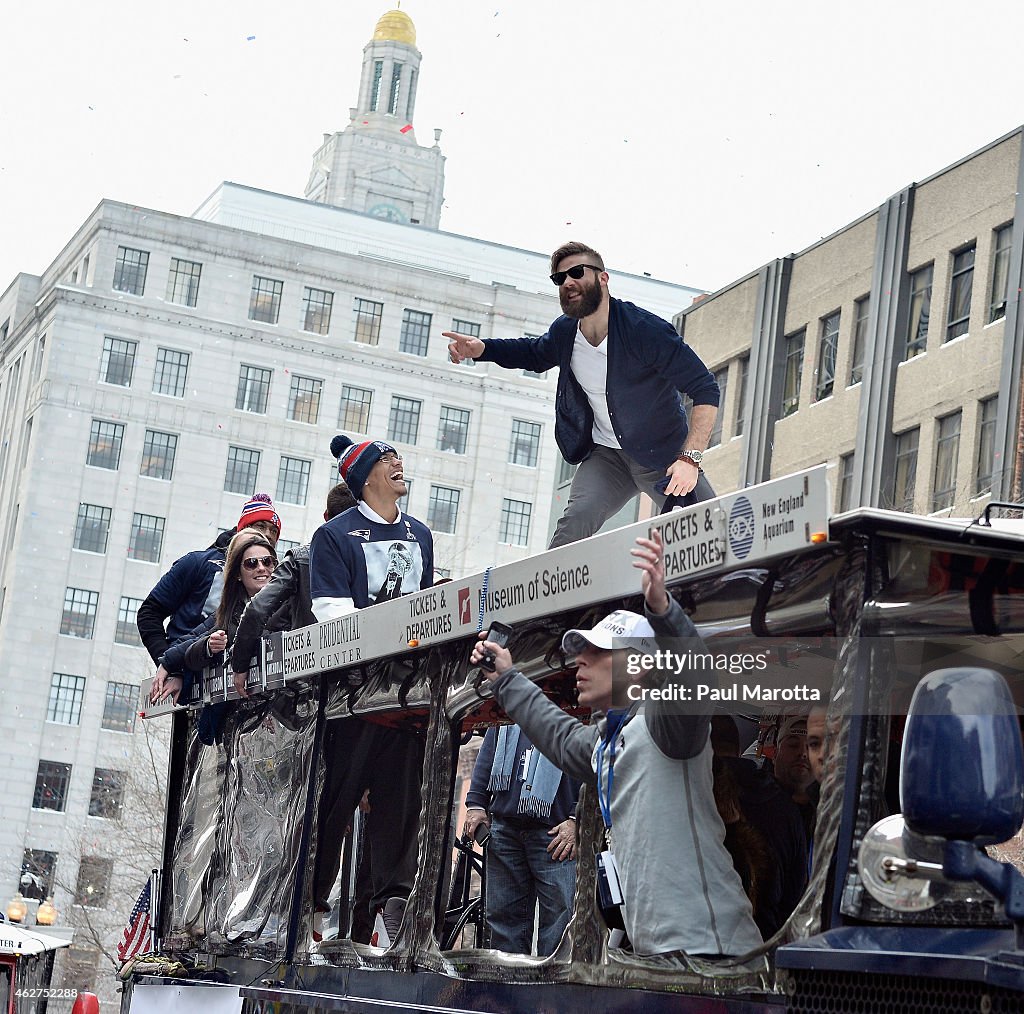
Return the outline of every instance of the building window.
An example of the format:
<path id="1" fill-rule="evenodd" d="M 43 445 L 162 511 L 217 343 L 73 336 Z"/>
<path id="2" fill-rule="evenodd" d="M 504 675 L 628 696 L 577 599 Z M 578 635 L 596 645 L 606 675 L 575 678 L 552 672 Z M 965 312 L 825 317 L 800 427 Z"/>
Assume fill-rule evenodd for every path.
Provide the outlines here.
<path id="1" fill-rule="evenodd" d="M 720 398 L 718 408 L 709 438 L 708 447 L 714 447 L 721 443 L 728 382 L 728 367 L 726 366 L 714 372 L 713 376 L 719 388 Z"/>
<path id="2" fill-rule="evenodd" d="M 77 518 L 73 544 L 75 549 L 102 554 L 106 552 L 111 515 L 111 509 L 96 505 L 80 503 Z"/>
<path id="3" fill-rule="evenodd" d="M 481 331 L 481 324 L 459 319 L 453 319 L 452 324 L 452 331 L 474 338 L 479 338 Z M 462 365 L 476 367 L 476 360 L 471 358 L 462 359 Z"/>
<path id="4" fill-rule="evenodd" d="M 307 460 L 281 456 L 276 496 L 282 502 L 300 505 L 304 505 L 306 500 L 311 463 Z"/>
<path id="5" fill-rule="evenodd" d="M 180 398 L 184 396 L 189 362 L 189 353 L 159 347 L 157 354 L 153 386 L 153 393 Z"/>
<path id="6" fill-rule="evenodd" d="M 144 445 L 139 475 L 164 480 L 171 480 L 173 472 L 178 437 L 174 434 L 157 431 L 147 430 L 145 436 Z"/>
<path id="7" fill-rule="evenodd" d="M 383 73 L 383 61 L 378 60 L 374 62 L 374 71 L 370 94 L 370 111 L 375 111 L 378 109 Z"/>
<path id="8" fill-rule="evenodd" d="M 956 253 L 953 258 L 947 326 L 946 341 L 968 333 L 971 305 L 976 245 L 972 245 Z"/>
<path id="9" fill-rule="evenodd" d="M 130 559 L 146 562 L 157 563 L 161 555 L 165 521 L 162 517 L 139 513 L 135 513 L 133 517 L 128 554 Z"/>
<path id="10" fill-rule="evenodd" d="M 127 596 L 121 596 L 120 601 L 114 639 L 116 643 L 134 646 L 138 646 L 142 644 L 137 625 L 137 613 L 144 600 Z"/>
<path id="11" fill-rule="evenodd" d="M 403 64 L 399 62 L 393 62 L 392 76 L 388 104 L 388 113 L 392 115 L 396 114 L 400 95 L 400 81 Z"/>
<path id="12" fill-rule="evenodd" d="M 914 428 L 896 436 L 895 445 L 895 471 L 893 493 L 893 509 L 912 512 L 914 506 L 919 436 L 919 428 Z"/>
<path id="13" fill-rule="evenodd" d="M 342 388 L 338 424 L 342 430 L 364 434 L 368 432 L 372 399 L 372 394 L 370 390 L 344 385 Z"/>
<path id="14" fill-rule="evenodd" d="M 962 412 L 958 411 L 938 420 L 932 506 L 933 511 L 946 510 L 953 506 L 956 496 L 956 482 Z"/>
<path id="15" fill-rule="evenodd" d="M 138 342 L 110 337 L 104 337 L 100 371 L 100 381 L 113 385 L 127 387 L 131 386 Z"/>
<path id="16" fill-rule="evenodd" d="M 75 943 L 67 948 L 67 954 L 63 961 L 62 983 L 68 988 L 73 988 L 79 992 L 94 991 L 97 979 L 100 950 L 96 947 Z"/>
<path id="17" fill-rule="evenodd" d="M 114 860 L 101 857 L 86 856 L 81 859 L 74 897 L 74 905 L 95 908 L 104 908 L 106 903 Z"/>
<path id="18" fill-rule="evenodd" d="M 532 371 L 524 369 L 522 372 L 522 376 L 526 378 L 538 380 L 544 380 L 545 376 L 544 373 Z"/>
<path id="19" fill-rule="evenodd" d="M 798 410 L 800 395 L 806 333 L 804 328 L 794 334 L 786 336 L 784 342 L 785 366 L 782 408 L 781 415 L 785 418 Z"/>
<path id="20" fill-rule="evenodd" d="M 124 432 L 124 425 L 93 419 L 91 424 L 90 441 L 87 456 L 87 464 L 94 467 L 117 470 L 119 466 L 119 462 Z"/>
<path id="21" fill-rule="evenodd" d="M 988 319 L 989 323 L 1004 318 L 1006 311 L 1010 257 L 1013 223 L 1009 223 L 995 230 L 993 236 L 992 264 Z"/>
<path id="22" fill-rule="evenodd" d="M 505 498 L 503 502 L 499 531 L 499 542 L 526 547 L 528 543 L 532 504 L 526 502 Z"/>
<path id="23" fill-rule="evenodd" d="M 282 559 L 287 552 L 299 548 L 300 542 L 293 540 L 279 539 L 276 545 L 275 549 L 279 559 Z M 330 489 L 337 484 L 338 478 L 335 472 Z"/>
<path id="24" fill-rule="evenodd" d="M 908 360 L 925 351 L 927 342 L 933 274 L 933 265 L 930 264 L 910 274 L 910 308 L 906 338 L 904 360 Z"/>
<path id="25" fill-rule="evenodd" d="M 231 493 L 250 494 L 255 490 L 261 452 L 240 447 L 230 446 L 228 451 L 227 464 L 224 483 L 224 491 Z"/>
<path id="26" fill-rule="evenodd" d="M 427 356 L 429 331 L 431 323 L 432 314 L 406 309 L 403 313 L 403 317 L 399 343 L 399 351 L 420 356 Z"/>
<path id="27" fill-rule="evenodd" d="M 65 809 L 71 773 L 71 764 L 43 760 L 39 760 L 32 806 L 36 809 L 47 809 L 63 812 Z"/>
<path id="28" fill-rule="evenodd" d="M 303 331 L 324 335 L 328 334 L 333 302 L 333 292 L 311 287 L 306 287 L 304 291 L 303 308 Z"/>
<path id="29" fill-rule="evenodd" d="M 849 382 L 851 386 L 862 382 L 865 351 L 867 343 L 870 313 L 870 294 L 855 301 L 855 312 L 853 343 L 851 359 L 850 380 Z"/>
<path id="30" fill-rule="evenodd" d="M 149 253 L 145 251 L 119 246 L 116 259 L 113 286 L 114 290 L 126 292 L 138 296 L 143 296 L 148 268 Z"/>
<path id="31" fill-rule="evenodd" d="M 392 396 L 388 430 L 388 440 L 394 442 L 416 443 L 417 439 L 421 407 L 422 402 L 399 396 Z"/>
<path id="32" fill-rule="evenodd" d="M 750 356 L 746 355 L 739 358 L 739 377 L 735 416 L 734 435 L 739 437 L 743 434 L 745 426 L 745 406 L 747 394 Z"/>
<path id="33" fill-rule="evenodd" d="M 838 504 L 838 512 L 845 512 L 852 508 L 852 497 L 854 473 L 854 453 L 852 452 L 841 456 L 839 461 Z"/>
<path id="34" fill-rule="evenodd" d="M 81 709 L 86 681 L 85 677 L 61 673 L 52 673 L 46 721 L 69 725 L 76 725 L 80 723 Z"/>
<path id="35" fill-rule="evenodd" d="M 413 485 L 413 480 L 409 479 L 405 479 L 406 493 L 396 501 L 398 507 L 403 513 L 407 513 Z M 436 567 L 435 569 L 435 577 L 436 575 Z"/>
<path id="36" fill-rule="evenodd" d="M 470 420 L 470 411 L 445 406 L 441 406 L 437 443 L 438 449 L 465 455 L 467 445 Z"/>
<path id="37" fill-rule="evenodd" d="M 508 456 L 508 463 L 529 467 L 536 467 L 538 461 L 542 428 L 540 423 L 523 420 L 513 419 L 512 424 Z"/>
<path id="38" fill-rule="evenodd" d="M 455 534 L 460 494 L 460 490 L 440 486 L 432 485 L 430 489 L 427 517 L 427 526 L 435 532 Z"/>
<path id="39" fill-rule="evenodd" d="M 39 901 L 43 900 L 54 893 L 54 877 L 58 854 L 54 852 L 26 848 L 23 853 L 20 883 L 20 887 L 23 897 Z"/>
<path id="40" fill-rule="evenodd" d="M 998 398 L 994 396 L 983 400 L 979 404 L 979 417 L 978 426 L 979 432 L 978 451 L 975 475 L 975 496 L 991 492 L 993 483 L 995 440 Z"/>
<path id="41" fill-rule="evenodd" d="M 134 684 L 107 682 L 102 725 L 104 730 L 130 733 L 134 731 L 138 701 L 138 686 Z"/>
<path id="42" fill-rule="evenodd" d="M 124 787 L 126 779 L 125 772 L 113 769 L 95 768 L 88 812 L 89 816 L 115 820 L 119 819 L 121 815 Z"/>
<path id="43" fill-rule="evenodd" d="M 67 587 L 66 591 L 60 628 L 60 634 L 82 638 L 92 638 L 98 603 L 98 593 L 90 590 Z"/>
<path id="44" fill-rule="evenodd" d="M 836 361 L 841 311 L 837 311 L 820 320 L 820 335 L 815 398 L 819 401 L 832 395 L 834 386 Z"/>
<path id="45" fill-rule="evenodd" d="M 292 375 L 289 395 L 288 412 L 288 418 L 294 421 L 312 424 L 316 424 L 318 418 L 319 406 L 322 388 L 322 381 L 318 379 Z"/>
<path id="46" fill-rule="evenodd" d="M 167 287 L 166 300 L 171 303 L 193 307 L 197 305 L 198 292 L 202 267 L 201 263 L 172 257 Z"/>
<path id="47" fill-rule="evenodd" d="M 355 317 L 355 341 L 371 345 L 377 345 L 379 341 L 383 310 L 383 303 L 356 297 L 354 309 Z"/>
<path id="48" fill-rule="evenodd" d="M 278 323 L 283 287 L 283 281 L 254 275 L 253 278 L 248 316 L 250 320 L 273 324 Z"/>
<path id="49" fill-rule="evenodd" d="M 556 485 L 560 487 L 571 482 L 578 466 L 560 458 Z"/>
<path id="50" fill-rule="evenodd" d="M 261 414 L 266 413 L 268 403 L 272 370 L 248 365 L 241 365 L 240 370 L 235 405 L 235 409 Z"/>

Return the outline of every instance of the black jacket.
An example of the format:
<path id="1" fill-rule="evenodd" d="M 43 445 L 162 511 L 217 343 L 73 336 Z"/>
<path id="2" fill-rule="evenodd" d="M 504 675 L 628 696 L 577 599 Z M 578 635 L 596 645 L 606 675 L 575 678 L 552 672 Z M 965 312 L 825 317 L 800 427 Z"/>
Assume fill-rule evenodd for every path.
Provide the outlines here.
<path id="1" fill-rule="evenodd" d="M 232 668 L 236 671 L 247 670 L 254 659 L 259 659 L 260 640 L 264 631 L 291 630 L 317 623 L 311 607 L 309 571 L 309 544 L 288 551 L 278 565 L 271 579 L 248 604 L 241 616 L 232 649 Z"/>

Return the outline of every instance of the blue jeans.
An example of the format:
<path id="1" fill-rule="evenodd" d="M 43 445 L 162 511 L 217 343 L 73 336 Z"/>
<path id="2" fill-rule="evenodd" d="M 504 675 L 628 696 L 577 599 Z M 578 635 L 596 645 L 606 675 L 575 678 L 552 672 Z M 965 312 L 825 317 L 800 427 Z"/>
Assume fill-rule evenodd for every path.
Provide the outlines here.
<path id="1" fill-rule="evenodd" d="M 541 957 L 551 954 L 561 938 L 572 911 L 576 874 L 576 860 L 554 861 L 546 850 L 552 839 L 545 828 L 522 828 L 507 823 L 493 816 L 487 852 L 487 876 L 486 913 L 491 932 L 491 946 L 504 952 L 530 954 L 532 950 L 535 906 L 540 906 L 537 952 Z"/>

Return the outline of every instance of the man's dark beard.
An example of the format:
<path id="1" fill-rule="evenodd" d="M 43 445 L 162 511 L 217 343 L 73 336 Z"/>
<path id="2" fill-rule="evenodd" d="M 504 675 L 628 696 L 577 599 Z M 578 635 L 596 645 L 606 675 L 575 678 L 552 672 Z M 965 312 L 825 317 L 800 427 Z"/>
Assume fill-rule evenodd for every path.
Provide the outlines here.
<path id="1" fill-rule="evenodd" d="M 595 280 L 592 286 L 582 291 L 579 301 L 574 304 L 568 302 L 564 289 L 559 289 L 559 298 L 563 313 L 572 318 L 581 319 L 595 313 L 600 306 L 604 294 L 600 283 Z"/>

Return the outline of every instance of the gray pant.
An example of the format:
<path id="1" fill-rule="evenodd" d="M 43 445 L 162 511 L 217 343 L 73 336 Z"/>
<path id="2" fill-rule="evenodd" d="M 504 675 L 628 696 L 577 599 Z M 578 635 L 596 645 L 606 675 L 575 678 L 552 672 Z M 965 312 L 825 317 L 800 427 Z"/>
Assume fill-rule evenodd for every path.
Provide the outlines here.
<path id="1" fill-rule="evenodd" d="M 654 486 L 666 476 L 664 470 L 645 468 L 634 461 L 620 449 L 597 445 L 589 456 L 578 466 L 572 481 L 568 504 L 556 527 L 548 548 L 554 548 L 590 537 L 630 499 L 640 493 L 648 494 L 660 511 L 665 501 L 665 495 L 655 490 Z M 688 498 L 695 502 L 710 499 L 716 494 L 701 471 L 696 486 Z"/>

